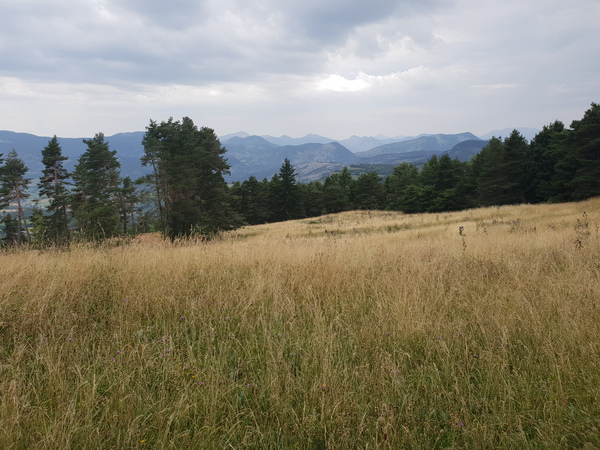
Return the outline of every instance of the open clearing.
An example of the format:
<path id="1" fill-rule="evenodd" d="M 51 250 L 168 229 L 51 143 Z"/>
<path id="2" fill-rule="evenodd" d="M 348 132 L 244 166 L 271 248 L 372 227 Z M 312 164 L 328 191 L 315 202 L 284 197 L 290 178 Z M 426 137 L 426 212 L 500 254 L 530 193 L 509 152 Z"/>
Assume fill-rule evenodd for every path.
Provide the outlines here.
<path id="1" fill-rule="evenodd" d="M 126 245 L 81 246 L 66 252 L 0 252 L 0 448 L 425 448 L 460 447 L 521 448 L 600 447 L 600 198 L 580 203 L 490 208 L 453 213 L 410 215 L 392 212 L 348 212 L 319 218 L 242 228 L 210 242 L 166 243 L 155 236 L 143 236 Z"/>

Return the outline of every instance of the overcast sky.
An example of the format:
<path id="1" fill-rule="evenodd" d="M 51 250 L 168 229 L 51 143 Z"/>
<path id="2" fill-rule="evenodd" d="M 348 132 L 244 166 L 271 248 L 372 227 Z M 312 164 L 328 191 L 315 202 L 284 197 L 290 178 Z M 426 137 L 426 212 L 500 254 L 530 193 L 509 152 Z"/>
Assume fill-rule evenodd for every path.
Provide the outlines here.
<path id="1" fill-rule="evenodd" d="M 64 137 L 91 136 L 100 130 L 107 135 L 129 131 L 143 131 L 150 119 L 159 121 L 188 116 L 198 125 L 213 128 L 219 136 L 241 130 L 251 133 L 300 137 L 312 132 L 340 140 L 352 135 L 371 136 L 381 134 L 390 136 L 471 131 L 476 134 L 509 127 L 540 127 L 558 119 L 568 125 L 600 98 L 600 0 L 585 0 L 133 0 L 0 0 L 0 129 Z"/>

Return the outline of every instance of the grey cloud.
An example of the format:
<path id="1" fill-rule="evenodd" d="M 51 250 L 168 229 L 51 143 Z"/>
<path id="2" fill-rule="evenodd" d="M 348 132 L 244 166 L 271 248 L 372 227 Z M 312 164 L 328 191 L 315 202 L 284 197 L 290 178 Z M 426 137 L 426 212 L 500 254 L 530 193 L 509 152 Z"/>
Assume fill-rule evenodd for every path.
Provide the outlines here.
<path id="1" fill-rule="evenodd" d="M 111 0 L 110 8 L 117 12 L 127 12 L 153 26 L 175 30 L 181 30 L 200 25 L 208 19 L 207 13 L 206 0 L 173 0 L 169 1 L 159 0 Z"/>
<path id="2" fill-rule="evenodd" d="M 221 10 L 217 2 L 182 0 L 167 2 L 156 0 L 97 0 L 85 3 L 51 0 L 35 3 L 36 9 L 31 8 L 32 4 L 7 8 L 3 16 L 6 23 L 13 26 L 0 31 L 1 40 L 6 40 L 11 32 L 16 36 L 11 45 L 0 45 L 0 58 L 4 61 L 0 74 L 7 75 L 15 73 L 35 79 L 92 83 L 113 83 L 125 86 L 140 83 L 171 83 L 191 84 L 262 79 L 268 73 L 321 73 L 326 62 L 325 52 L 345 43 L 358 27 L 398 14 L 412 14 L 432 5 L 431 1 L 358 0 L 308 1 L 281 2 L 270 0 L 247 1 L 235 0 L 223 4 L 229 9 Z M 227 21 L 228 15 L 237 21 Z M 369 53 L 367 45 L 362 53 Z"/>
<path id="3" fill-rule="evenodd" d="M 193 111 L 220 111 L 220 116 L 240 124 L 267 121 L 286 133 L 285 127 L 313 123 L 319 115 L 318 126 L 357 127 L 350 134 L 359 133 L 363 123 L 388 127 L 372 130 L 376 133 L 407 134 L 418 130 L 391 130 L 395 121 L 410 126 L 450 114 L 454 123 L 474 115 L 483 120 L 492 108 L 495 119 L 504 115 L 524 126 L 540 126 L 553 101 L 578 102 L 576 112 L 583 111 L 599 90 L 600 59 L 593 44 L 600 39 L 597 21 L 600 5 L 596 0 L 584 0 L 566 5 L 560 0 L 485 2 L 478 0 L 303 0 L 184 0 L 167 2 L 155 0 L 0 0 L 0 100 L 5 110 L 18 105 L 5 103 L 6 97 L 16 102 L 20 94 L 4 77 L 44 94 L 55 85 L 54 101 L 69 90 L 80 90 L 96 105 L 108 105 L 101 92 L 116 92 L 111 104 L 115 116 L 126 110 L 146 117 L 145 109 L 192 116 Z M 330 77 L 341 82 L 361 79 L 369 86 L 360 92 L 324 91 L 322 82 Z M 524 101 L 547 109 L 535 112 L 522 106 Z M 150 101 L 135 104 L 136 92 Z M 327 130 L 304 129 L 299 133 L 316 132 L 327 135 Z M 496 86 L 519 86 L 513 89 L 484 89 Z M 23 111 L 36 111 L 39 105 L 23 107 Z M 494 122 L 494 129 L 512 125 Z M 452 131 L 439 129 L 419 130 L 425 132 Z M 460 114 L 450 112 L 460 104 Z"/>

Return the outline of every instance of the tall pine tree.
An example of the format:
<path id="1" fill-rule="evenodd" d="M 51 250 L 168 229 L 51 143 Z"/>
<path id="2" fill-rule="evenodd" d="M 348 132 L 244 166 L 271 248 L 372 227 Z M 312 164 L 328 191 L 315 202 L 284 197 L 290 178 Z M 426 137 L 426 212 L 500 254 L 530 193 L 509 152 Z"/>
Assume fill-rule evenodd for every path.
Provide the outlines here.
<path id="1" fill-rule="evenodd" d="M 294 167 L 286 157 L 277 176 L 273 178 L 272 183 L 273 197 L 275 209 L 275 220 L 288 220 L 299 219 L 304 217 L 304 212 L 299 189 L 296 179 L 296 173 Z"/>
<path id="2" fill-rule="evenodd" d="M 44 233 L 46 238 L 51 240 L 55 246 L 62 246 L 68 244 L 69 240 L 68 211 L 70 203 L 70 193 L 67 186 L 70 175 L 64 167 L 64 163 L 68 158 L 62 155 L 62 151 L 56 135 L 49 141 L 47 146 L 42 150 L 42 162 L 44 166 L 40 180 L 38 184 L 40 196 L 48 198 L 47 215 L 40 217 L 41 221 L 40 232 Z"/>
<path id="3" fill-rule="evenodd" d="M 19 157 L 15 149 L 9 152 L 5 165 L 0 168 L 0 180 L 3 203 L 16 203 L 17 211 L 18 232 L 16 238 L 17 245 L 21 244 L 23 239 L 22 234 L 24 230 L 27 237 L 27 241 L 30 242 L 30 235 L 23 207 L 23 201 L 29 197 L 27 190 L 31 179 L 25 178 L 28 168 Z"/>
<path id="4" fill-rule="evenodd" d="M 573 178 L 568 184 L 574 200 L 583 200 L 595 196 L 600 196 L 600 104 L 592 103 L 590 108 L 585 112 L 584 117 L 580 120 L 576 120 L 571 123 L 571 130 L 567 142 L 567 146 L 574 156 L 576 169 Z"/>
<path id="5" fill-rule="evenodd" d="M 172 239 L 194 233 L 209 235 L 219 231 L 235 228 L 242 223 L 241 218 L 230 205 L 229 192 L 223 176 L 228 173 L 229 167 L 224 157 L 225 150 L 221 145 L 213 130 L 205 127 L 199 129 L 190 118 L 185 117 L 180 121 L 169 120 L 158 124 L 151 120 L 143 141 L 145 152 L 142 162 L 153 167 L 154 172 L 151 178 L 155 188 L 159 208 L 161 212 L 162 232 Z"/>
<path id="6" fill-rule="evenodd" d="M 116 157 L 116 151 L 111 151 L 107 142 L 105 142 L 103 133 L 97 133 L 93 139 L 84 139 L 83 142 L 89 147 L 80 157 L 73 173 L 74 191 L 72 198 L 72 210 L 80 232 L 87 239 L 97 240 L 117 235 L 120 231 L 120 222 L 117 202 L 120 186 L 120 164 Z"/>

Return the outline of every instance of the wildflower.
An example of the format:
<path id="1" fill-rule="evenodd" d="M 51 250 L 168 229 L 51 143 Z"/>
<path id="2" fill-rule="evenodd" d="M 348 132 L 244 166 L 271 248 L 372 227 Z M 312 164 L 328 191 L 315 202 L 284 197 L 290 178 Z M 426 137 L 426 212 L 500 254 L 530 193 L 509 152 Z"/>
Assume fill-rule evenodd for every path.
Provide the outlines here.
<path id="1" fill-rule="evenodd" d="M 116 352 L 117 355 L 120 355 L 121 353 L 120 349 L 119 351 L 118 349 Z"/>
<path id="2" fill-rule="evenodd" d="M 184 320 L 184 316 L 181 316 L 180 319 L 182 322 Z"/>
<path id="3" fill-rule="evenodd" d="M 140 441 L 140 443 L 144 443 L 148 440 L 146 439 L 144 439 Z"/>

